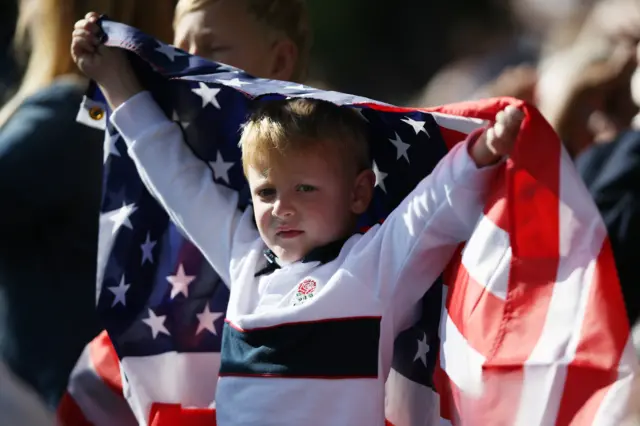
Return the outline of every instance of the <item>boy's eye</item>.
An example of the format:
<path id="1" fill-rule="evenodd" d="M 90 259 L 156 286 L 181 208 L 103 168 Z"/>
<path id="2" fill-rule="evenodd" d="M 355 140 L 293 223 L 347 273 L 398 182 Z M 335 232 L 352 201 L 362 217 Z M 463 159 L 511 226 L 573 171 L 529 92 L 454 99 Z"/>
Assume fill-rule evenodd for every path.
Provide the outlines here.
<path id="1" fill-rule="evenodd" d="M 256 194 L 261 198 L 267 198 L 272 197 L 274 196 L 276 192 L 275 189 L 271 188 L 265 188 L 257 191 Z"/>
<path id="2" fill-rule="evenodd" d="M 298 185 L 297 190 L 300 192 L 311 192 L 316 190 L 316 188 L 310 185 L 300 184 L 302 185 Z"/>

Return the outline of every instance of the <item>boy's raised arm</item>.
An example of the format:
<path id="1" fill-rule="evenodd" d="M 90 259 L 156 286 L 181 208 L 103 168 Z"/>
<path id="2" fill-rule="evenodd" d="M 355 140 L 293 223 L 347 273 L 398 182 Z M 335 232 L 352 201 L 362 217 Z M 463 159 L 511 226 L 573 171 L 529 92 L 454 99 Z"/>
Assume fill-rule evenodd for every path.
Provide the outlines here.
<path id="1" fill-rule="evenodd" d="M 119 49 L 105 47 L 100 41 L 99 15 L 91 12 L 75 24 L 72 36 L 71 53 L 75 62 L 84 73 L 98 84 L 113 111 L 111 120 L 129 147 L 129 152 L 145 185 L 151 193 L 162 205 L 174 221 L 198 247 L 226 283 L 230 284 L 230 267 L 236 248 L 237 256 L 244 254 L 246 248 L 242 242 L 253 243 L 258 237 L 257 230 L 251 224 L 250 212 L 241 213 L 237 208 L 237 192 L 214 183 L 212 173 L 208 166 L 194 154 L 184 141 L 181 130 L 178 125 L 167 119 L 149 92 L 143 90 L 124 52 Z"/>
<path id="2" fill-rule="evenodd" d="M 251 222 L 237 207 L 238 195 L 236 191 L 214 183 L 211 169 L 191 151 L 184 141 L 181 130 L 177 124 L 167 119 L 148 91 L 138 93 L 118 107 L 111 116 L 111 121 L 118 130 L 129 147 L 128 153 L 135 163 L 141 178 L 150 192 L 162 205 L 174 221 L 204 254 L 226 283 L 230 284 L 229 272 L 234 240 L 253 242 L 258 236 L 254 227 L 250 226 Z"/>
<path id="3" fill-rule="evenodd" d="M 488 129 L 480 129 L 470 134 L 466 141 L 458 144 L 443 158 L 430 175 L 421 181 L 379 228 L 364 235 L 353 250 L 367 262 L 359 262 L 358 274 L 367 282 L 376 286 L 382 300 L 393 305 L 396 327 L 400 330 L 410 325 L 412 308 L 417 303 L 444 269 L 459 244 L 469 238 L 480 218 L 497 164 L 502 156 L 509 154 L 516 139 L 523 114 L 518 110 L 508 109 L 505 113 L 497 115 L 497 124 Z"/>

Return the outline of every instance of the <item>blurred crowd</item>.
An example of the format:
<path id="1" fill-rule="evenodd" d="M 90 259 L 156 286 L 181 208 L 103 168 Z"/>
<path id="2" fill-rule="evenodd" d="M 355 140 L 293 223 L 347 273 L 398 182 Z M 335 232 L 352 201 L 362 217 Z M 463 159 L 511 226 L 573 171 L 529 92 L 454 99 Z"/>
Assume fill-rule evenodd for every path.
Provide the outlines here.
<path id="1" fill-rule="evenodd" d="M 94 309 L 98 218 L 103 163 L 102 132 L 76 123 L 76 113 L 87 83 L 75 68 L 68 52 L 73 22 L 91 10 L 97 10 L 198 55 L 239 66 L 254 67 L 250 73 L 300 80 L 317 87 L 334 89 L 407 106 L 423 107 L 496 96 L 512 96 L 534 104 L 557 132 L 599 208 L 609 233 L 630 323 L 635 324 L 640 313 L 640 276 L 635 264 L 640 243 L 640 2 L 636 0 L 516 0 L 429 2 L 410 1 L 396 7 L 392 2 L 308 0 L 311 26 L 282 27 L 292 38 L 299 37 L 300 46 L 309 47 L 308 73 L 298 70 L 282 76 L 258 61 L 246 62 L 246 55 L 260 56 L 257 52 L 242 50 L 252 42 L 250 22 L 235 22 L 178 9 L 179 13 L 192 15 L 180 26 L 174 0 L 0 0 L 0 261 L 0 414 L 22 406 L 8 400 L 19 395 L 24 404 L 37 407 L 39 398 L 49 410 L 54 410 L 65 390 L 69 374 L 85 345 L 101 331 Z M 230 34 L 227 51 L 206 48 L 207 27 Z M 348 54 L 334 45 L 336 34 L 349 38 L 346 47 L 365 46 L 364 52 Z M 17 424 L 39 424 L 47 414 L 32 408 L 31 413 L 37 420 Z M 5 383 L 16 384 L 14 393 Z"/>

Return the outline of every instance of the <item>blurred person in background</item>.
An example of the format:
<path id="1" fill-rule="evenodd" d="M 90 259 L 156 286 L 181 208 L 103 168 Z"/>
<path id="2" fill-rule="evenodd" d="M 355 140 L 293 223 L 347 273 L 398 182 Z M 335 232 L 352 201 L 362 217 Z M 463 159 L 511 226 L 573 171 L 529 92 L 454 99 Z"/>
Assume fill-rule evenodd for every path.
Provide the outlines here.
<path id="1" fill-rule="evenodd" d="M 630 323 L 634 325 L 640 316 L 640 274 L 637 268 L 637 252 L 640 247 L 640 132 L 632 128 L 640 107 L 640 71 L 638 67 L 640 51 L 636 54 L 640 41 L 640 3 L 636 0 L 603 0 L 593 7 L 576 35 L 574 43 L 564 49 L 557 50 L 544 60 L 540 67 L 536 91 L 536 100 L 539 108 L 560 136 L 570 155 L 574 158 L 579 172 L 593 197 L 607 227 Z"/>
<path id="2" fill-rule="evenodd" d="M 10 47 L 15 25 L 16 9 L 16 2 L 13 0 L 0 0 L 0 105 L 2 105 L 5 99 L 9 96 L 10 90 L 17 77 L 18 71 L 14 59 L 10 53 Z"/>
<path id="3" fill-rule="evenodd" d="M 86 343 L 100 331 L 95 310 L 95 292 L 98 219 L 101 196 L 103 153 L 103 132 L 76 123 L 77 112 L 88 83 L 75 67 L 68 48 L 74 23 L 89 10 L 95 10 L 140 28 L 162 39 L 171 40 L 172 0 L 77 0 L 23 0 L 18 3 L 19 11 L 15 34 L 15 49 L 29 54 L 23 79 L 14 95 L 0 110 L 0 193 L 3 199 L 0 214 L 0 344 L 0 356 L 14 373 L 37 391 L 51 408 L 55 407 L 66 386 L 70 371 Z"/>
<path id="4" fill-rule="evenodd" d="M 637 265 L 640 246 L 640 130 L 631 128 L 628 123 L 624 128 L 614 129 L 610 138 L 587 148 L 576 158 L 576 165 L 595 201 L 607 227 L 624 296 L 630 323 L 634 324 L 640 317 L 640 273 Z M 633 82 L 632 91 L 635 95 L 636 101 L 640 107 L 640 90 L 638 77 L 631 77 Z M 636 68 L 632 75 L 639 76 L 640 69 Z M 620 74 L 628 81 L 626 71 Z"/>

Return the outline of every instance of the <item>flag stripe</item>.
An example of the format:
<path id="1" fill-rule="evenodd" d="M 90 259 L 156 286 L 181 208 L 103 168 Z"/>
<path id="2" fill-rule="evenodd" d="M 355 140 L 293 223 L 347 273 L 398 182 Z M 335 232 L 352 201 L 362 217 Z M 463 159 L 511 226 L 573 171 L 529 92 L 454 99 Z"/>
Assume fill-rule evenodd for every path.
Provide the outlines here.
<path id="1" fill-rule="evenodd" d="M 504 301 L 507 297 L 509 271 L 512 255 L 509 240 L 509 235 L 483 214 L 474 232 L 464 248 L 462 255 L 462 264 L 471 278 L 492 295 Z"/>
<path id="2" fill-rule="evenodd" d="M 559 233 L 559 176 L 558 167 L 540 167 L 540 162 L 556 165 L 560 164 L 560 145 L 548 136 L 553 133 L 537 111 L 525 107 L 526 117 L 523 123 L 523 131 L 529 134 L 528 143 L 516 144 L 511 159 L 507 162 L 506 184 L 509 200 L 510 228 L 512 255 L 508 295 L 505 307 L 503 324 L 500 328 L 493 352 L 489 357 L 492 363 L 509 365 L 522 364 L 528 359 L 540 336 L 548 310 L 557 274 L 559 259 L 558 237 Z M 530 125 L 533 118 L 540 122 L 539 126 Z M 485 306 L 480 306 L 481 311 L 485 310 Z M 537 222 L 537 226 L 530 225 Z"/>
<path id="3" fill-rule="evenodd" d="M 74 399 L 69 393 L 65 393 L 62 398 L 58 406 L 56 413 L 56 421 L 59 426 L 95 426 L 87 420 L 83 409 L 81 409 Z"/>
<path id="4" fill-rule="evenodd" d="M 191 353 L 189 357 L 184 357 L 176 352 L 169 352 L 158 355 L 139 357 L 130 356 L 123 358 L 121 362 L 122 368 L 130 381 L 125 388 L 135 389 L 127 398 L 138 419 L 147 419 L 150 408 L 154 402 L 163 402 L 169 404 L 181 404 L 185 407 L 208 407 L 214 404 L 215 394 L 217 383 L 217 376 L 220 366 L 220 352 L 198 353 Z M 138 391 L 144 388 L 144 392 Z"/>
<path id="5" fill-rule="evenodd" d="M 105 330 L 103 331 L 88 345 L 90 362 L 97 374 L 115 394 L 122 394 L 122 381 L 118 356 Z"/>
<path id="6" fill-rule="evenodd" d="M 482 373 L 482 368 L 485 361 L 485 357 L 471 346 L 448 314 L 448 310 L 446 308 L 443 314 L 446 320 L 441 323 L 440 329 L 441 349 L 440 366 L 447 374 L 450 380 L 459 388 L 464 392 L 475 397 L 479 396 L 483 392 Z"/>
<path id="7" fill-rule="evenodd" d="M 621 294 L 609 277 L 617 275 L 609 241 L 605 240 L 592 276 L 592 284 L 588 294 L 587 308 L 574 358 L 569 366 L 565 389 L 562 399 L 561 409 L 558 414 L 558 423 L 568 422 L 573 418 L 580 419 L 584 422 L 592 422 L 598 407 L 605 395 L 605 391 L 599 391 L 612 385 L 619 377 L 618 366 L 629 337 L 625 331 L 627 319 Z M 603 310 L 597 307 L 604 303 L 618 305 L 619 309 L 608 311 L 608 315 L 603 315 Z"/>
<path id="8" fill-rule="evenodd" d="M 632 396 L 637 399 L 638 395 L 632 395 L 634 380 L 638 380 L 629 367 L 635 363 L 637 359 L 636 351 L 631 337 L 629 337 L 622 356 L 621 361 L 622 368 L 620 368 L 617 377 L 617 381 L 602 391 L 606 394 L 602 398 L 598 406 L 596 406 L 598 401 L 594 400 L 589 402 L 598 410 L 594 415 L 593 426 L 618 426 L 629 412 L 629 408 L 627 404 Z"/>
<path id="9" fill-rule="evenodd" d="M 486 357 L 491 353 L 499 329 L 502 322 L 505 305 L 504 301 L 486 290 L 486 286 L 474 280 L 463 266 L 457 267 L 462 262 L 458 257 L 452 265 L 452 269 L 457 270 L 449 275 L 448 282 L 455 283 L 455 291 L 450 291 L 447 303 L 447 311 L 450 319 L 466 338 L 468 344 L 481 354 Z M 479 310 L 477 306 L 483 306 L 484 310 Z"/>
<path id="10" fill-rule="evenodd" d="M 69 399 L 69 412 L 59 414 L 67 423 L 72 424 L 77 420 L 78 413 L 72 409 L 75 404 L 88 422 L 96 426 L 109 425 L 116 421 L 122 425 L 136 425 L 137 423 L 123 397 L 122 392 L 114 383 L 113 373 L 119 376 L 116 363 L 114 371 L 110 351 L 112 351 L 109 339 L 104 340 L 105 332 L 85 348 L 71 375 L 68 389 Z M 99 353 L 106 356 L 91 358 L 94 353 Z M 101 376 L 104 371 L 109 371 L 109 376 Z M 102 366 L 106 363 L 107 367 Z"/>

